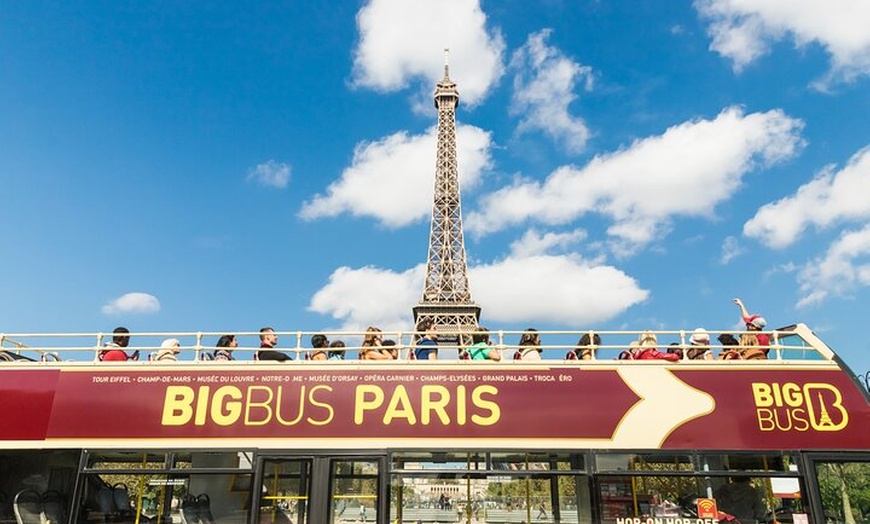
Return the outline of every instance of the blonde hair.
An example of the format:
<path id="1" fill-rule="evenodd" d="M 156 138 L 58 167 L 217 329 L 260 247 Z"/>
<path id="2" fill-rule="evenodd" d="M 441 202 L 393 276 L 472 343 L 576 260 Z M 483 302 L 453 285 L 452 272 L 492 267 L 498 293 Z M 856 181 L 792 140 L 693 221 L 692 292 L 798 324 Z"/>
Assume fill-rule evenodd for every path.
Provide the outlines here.
<path id="1" fill-rule="evenodd" d="M 750 333 L 746 333 L 740 336 L 739 345 L 747 347 L 758 346 L 760 345 L 757 335 Z"/>
<path id="2" fill-rule="evenodd" d="M 641 347 L 646 348 L 655 348 L 657 345 L 657 337 L 652 331 L 646 330 L 640 334 L 638 342 Z"/>
<path id="3" fill-rule="evenodd" d="M 362 343 L 362 347 L 372 347 L 376 345 L 376 339 L 381 337 L 382 330 L 376 327 L 370 326 L 366 329 L 366 334 Z"/>

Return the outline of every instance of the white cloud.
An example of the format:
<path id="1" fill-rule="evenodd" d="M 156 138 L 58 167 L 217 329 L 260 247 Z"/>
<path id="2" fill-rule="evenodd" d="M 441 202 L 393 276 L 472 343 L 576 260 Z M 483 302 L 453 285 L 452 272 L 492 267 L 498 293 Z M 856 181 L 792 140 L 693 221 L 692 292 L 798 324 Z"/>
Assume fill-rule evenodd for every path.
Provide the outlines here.
<path id="1" fill-rule="evenodd" d="M 614 223 L 607 229 L 616 252 L 628 252 L 666 234 L 672 216 L 712 216 L 715 205 L 731 197 L 739 187 L 743 176 L 754 169 L 771 165 L 793 156 L 804 143 L 799 136 L 803 123 L 789 117 L 779 110 L 745 115 L 738 107 L 724 109 L 714 120 L 691 121 L 669 128 L 664 134 L 636 141 L 629 147 L 610 154 L 596 156 L 585 167 L 563 166 L 551 173 L 545 181 L 520 180 L 483 198 L 477 207 L 480 211 L 469 213 L 465 222 L 468 232 L 480 235 L 527 221 L 535 221 L 550 225 L 567 224 L 588 212 L 596 212 L 611 218 Z"/>
<path id="2" fill-rule="evenodd" d="M 732 235 L 725 238 L 722 246 L 722 250 L 720 258 L 720 263 L 723 265 L 727 265 L 730 261 L 739 256 L 745 251 L 740 245 L 738 239 Z"/>
<path id="3" fill-rule="evenodd" d="M 423 135 L 409 135 L 402 131 L 375 142 L 364 142 L 356 146 L 351 166 L 345 169 L 340 179 L 330 185 L 325 195 L 316 195 L 304 204 L 299 214 L 303 219 L 310 220 L 326 217 L 334 217 L 346 212 L 358 216 L 371 216 L 387 227 L 401 227 L 429 216 L 431 212 L 434 177 L 437 127 L 432 127 Z M 462 191 L 477 184 L 483 170 L 490 165 L 491 134 L 475 127 L 462 125 L 457 127 L 457 160 Z"/>
<path id="4" fill-rule="evenodd" d="M 569 106 L 576 98 L 574 91 L 578 82 L 583 82 L 587 90 L 591 88 L 592 80 L 591 68 L 582 66 L 563 55 L 559 49 L 546 45 L 551 30 L 543 30 L 530 36 L 524 46 L 515 52 L 511 61 L 511 66 L 515 71 L 513 101 L 511 113 L 523 116 L 518 129 L 521 132 L 532 130 L 541 130 L 562 144 L 568 152 L 578 153 L 583 150 L 590 135 L 588 128 L 582 118 L 569 114 Z"/>
<path id="5" fill-rule="evenodd" d="M 803 296 L 796 306 L 801 307 L 821 302 L 831 296 L 847 296 L 859 286 L 870 286 L 870 223 L 860 230 L 844 232 L 828 249 L 824 256 L 810 262 L 799 272 L 798 279 Z"/>
<path id="6" fill-rule="evenodd" d="M 291 173 L 291 168 L 286 164 L 270 160 L 248 170 L 246 181 L 254 181 L 264 186 L 277 188 L 281 189 L 287 187 Z"/>
<path id="7" fill-rule="evenodd" d="M 765 279 L 769 278 L 780 273 L 787 274 L 796 272 L 800 269 L 796 263 L 789 261 L 784 263 L 776 265 L 765 271 L 764 276 Z"/>
<path id="8" fill-rule="evenodd" d="M 857 220 L 861 221 L 870 217 L 870 164 L 870 146 L 867 146 L 852 156 L 845 167 L 837 173 L 833 166 L 826 167 L 810 182 L 800 187 L 795 194 L 764 206 L 744 226 L 743 231 L 745 235 L 758 239 L 769 246 L 779 248 L 792 244 L 811 224 L 822 229 L 843 221 Z"/>
<path id="9" fill-rule="evenodd" d="M 734 69 L 739 72 L 747 65 L 767 52 L 771 43 L 791 36 L 796 46 L 800 47 L 813 43 L 821 45 L 831 58 L 831 69 L 818 86 L 824 89 L 830 82 L 840 80 L 849 81 L 859 76 L 870 74 L 870 3 L 865 0 L 834 0 L 825 2 L 816 0 L 696 0 L 695 7 L 702 16 L 710 21 L 708 32 L 712 39 L 711 49 L 732 60 Z"/>
<path id="10" fill-rule="evenodd" d="M 582 326 L 607 320 L 647 298 L 649 292 L 640 288 L 635 280 L 616 268 L 592 263 L 574 255 L 534 255 L 530 256 L 514 256 L 492 264 L 469 267 L 469 276 L 473 296 L 484 312 L 483 322 L 494 322 L 561 323 Z M 344 323 L 341 329 L 360 330 L 371 324 L 390 330 L 409 330 L 412 322 L 410 305 L 419 302 L 426 269 L 423 263 L 400 274 L 390 270 L 367 267 L 356 269 L 341 267 L 334 272 L 325 286 L 314 295 L 308 309 L 323 314 L 328 314 Z"/>
<path id="11" fill-rule="evenodd" d="M 450 48 L 450 77 L 458 83 L 462 100 L 472 106 L 481 101 L 503 73 L 502 58 L 505 46 L 503 38 L 498 30 L 487 30 L 486 17 L 477 0 L 371 0 L 358 12 L 357 21 L 360 37 L 354 53 L 354 85 L 390 92 L 405 88 L 413 78 L 423 79 L 422 87 L 428 94 L 443 76 L 444 48 Z"/>
<path id="12" fill-rule="evenodd" d="M 562 250 L 567 250 L 578 243 L 582 241 L 587 237 L 587 233 L 583 229 L 578 229 L 570 232 L 560 233 L 549 232 L 541 235 L 537 230 L 531 229 L 524 234 L 519 240 L 513 242 L 510 247 L 512 256 L 519 257 L 525 257 L 542 254 L 549 252 L 554 248 L 559 248 Z"/>
<path id="13" fill-rule="evenodd" d="M 512 257 L 496 263 L 474 267 L 470 276 L 475 300 L 482 305 L 487 321 L 536 323 L 541 322 L 583 326 L 608 320 L 646 299 L 649 292 L 640 288 L 635 280 L 617 268 L 610 266 L 592 264 L 578 256 L 535 255 L 527 257 Z"/>
<path id="14" fill-rule="evenodd" d="M 101 310 L 103 314 L 109 315 L 128 314 L 147 314 L 159 312 L 161 307 L 159 300 L 154 296 L 146 293 L 138 292 L 132 292 L 123 295 L 113 300 L 102 306 Z"/>
<path id="15" fill-rule="evenodd" d="M 362 331 L 367 327 L 373 325 L 385 330 L 411 330 L 413 320 L 410 306 L 420 301 L 422 290 L 422 284 L 425 277 L 426 265 L 422 264 L 401 273 L 369 266 L 357 269 L 346 267 L 340 267 L 333 272 L 325 286 L 315 293 L 307 309 L 321 314 L 329 315 L 343 323 L 341 330 Z"/>

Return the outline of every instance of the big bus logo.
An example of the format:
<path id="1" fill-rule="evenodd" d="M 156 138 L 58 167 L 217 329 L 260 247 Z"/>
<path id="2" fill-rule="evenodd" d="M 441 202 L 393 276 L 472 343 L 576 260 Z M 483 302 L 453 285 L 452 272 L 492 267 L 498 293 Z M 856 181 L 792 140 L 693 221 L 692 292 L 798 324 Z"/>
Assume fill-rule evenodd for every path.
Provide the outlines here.
<path id="1" fill-rule="evenodd" d="M 842 404 L 842 393 L 834 386 L 827 383 L 808 383 L 801 385 L 790 382 L 782 384 L 775 383 L 751 383 L 758 422 L 760 431 L 807 431 L 811 429 L 817 431 L 839 431 L 846 427 L 849 419 L 847 410 Z"/>

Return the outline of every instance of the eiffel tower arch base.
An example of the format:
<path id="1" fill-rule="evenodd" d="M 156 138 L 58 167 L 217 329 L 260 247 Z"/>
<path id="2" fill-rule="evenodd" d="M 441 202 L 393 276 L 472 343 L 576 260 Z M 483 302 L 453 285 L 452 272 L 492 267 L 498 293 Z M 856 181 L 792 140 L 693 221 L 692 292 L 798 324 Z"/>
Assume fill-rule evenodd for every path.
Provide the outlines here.
<path id="1" fill-rule="evenodd" d="M 415 326 L 423 319 L 432 319 L 439 330 L 439 342 L 451 344 L 466 345 L 470 344 L 470 334 L 477 329 L 481 308 L 475 304 L 459 304 L 455 305 L 445 304 L 419 304 L 413 308 L 414 322 Z"/>

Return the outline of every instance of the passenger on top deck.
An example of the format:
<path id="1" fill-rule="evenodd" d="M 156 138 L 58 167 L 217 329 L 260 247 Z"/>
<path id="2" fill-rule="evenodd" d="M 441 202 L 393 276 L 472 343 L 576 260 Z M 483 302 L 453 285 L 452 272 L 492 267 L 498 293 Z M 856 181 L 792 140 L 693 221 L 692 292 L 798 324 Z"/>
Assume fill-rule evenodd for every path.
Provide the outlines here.
<path id="1" fill-rule="evenodd" d="M 729 333 L 721 333 L 717 338 L 717 339 L 721 345 L 726 347 L 735 346 L 739 346 L 739 339 L 735 338 L 733 334 Z"/>
<path id="2" fill-rule="evenodd" d="M 366 329 L 366 334 L 362 343 L 359 355 L 359 360 L 390 360 L 393 358 L 389 351 L 382 348 L 382 333 L 380 329 L 376 327 L 370 326 Z"/>
<path id="3" fill-rule="evenodd" d="M 669 345 L 667 349 L 667 353 L 676 354 L 682 360 L 683 354 L 682 345 L 678 342 L 674 342 Z"/>
<path id="4" fill-rule="evenodd" d="M 478 327 L 476 332 L 472 333 L 472 344 L 467 350 L 471 360 L 486 360 L 501 361 L 501 355 L 498 350 L 490 346 L 489 330 L 484 327 Z"/>
<path id="5" fill-rule="evenodd" d="M 519 347 L 514 359 L 529 360 L 541 360 L 541 355 L 542 351 L 541 347 L 541 339 L 536 329 L 532 328 L 528 328 L 522 335 L 518 344 Z"/>
<path id="6" fill-rule="evenodd" d="M 767 355 L 769 348 L 760 346 L 760 335 L 753 333 L 743 333 L 740 338 L 740 346 L 739 350 L 740 358 L 744 360 L 760 360 L 767 359 Z"/>
<path id="7" fill-rule="evenodd" d="M 710 337 L 708 332 L 702 328 L 699 327 L 694 330 L 689 341 L 691 347 L 687 349 L 686 354 L 687 358 L 691 360 L 711 360 L 714 358 L 713 353 L 710 347 Z"/>
<path id="8" fill-rule="evenodd" d="M 329 342 L 326 336 L 322 334 L 316 334 L 311 337 L 311 344 L 314 349 L 307 353 L 307 358 L 311 360 L 328 360 L 327 349 L 329 346 Z"/>
<path id="9" fill-rule="evenodd" d="M 218 349 L 214 353 L 214 360 L 228 361 L 235 360 L 232 354 L 234 347 L 235 349 L 238 345 L 235 335 L 222 335 L 219 339 L 216 345 Z"/>
<path id="10" fill-rule="evenodd" d="M 388 339 L 387 340 L 383 340 L 382 344 L 383 348 L 381 351 L 386 353 L 390 355 L 393 360 L 397 360 L 399 356 L 398 351 L 396 340 Z"/>
<path id="11" fill-rule="evenodd" d="M 329 347 L 331 348 L 328 352 L 328 360 L 345 360 L 345 353 L 344 349 L 346 346 L 344 342 L 340 340 L 332 342 Z"/>
<path id="12" fill-rule="evenodd" d="M 747 309 L 740 298 L 734 298 L 733 301 L 741 310 L 742 319 L 746 326 L 746 331 L 762 331 L 766 326 L 766 320 L 760 315 L 756 314 L 750 315 Z M 766 347 L 770 346 L 770 340 L 769 335 L 761 333 L 755 334 L 758 338 L 758 345 Z M 764 349 L 766 355 L 768 350 Z"/>
<path id="13" fill-rule="evenodd" d="M 117 361 L 138 360 L 139 356 L 138 349 L 129 355 L 123 350 L 129 345 L 129 329 L 120 326 L 114 329 L 112 341 L 105 344 L 105 349 L 100 352 L 99 357 L 99 361 Z"/>
<path id="14" fill-rule="evenodd" d="M 283 362 L 293 360 L 290 356 L 282 352 L 273 349 L 277 344 L 278 338 L 274 331 L 274 329 L 270 327 L 264 327 L 260 329 L 260 349 L 257 353 L 258 360 L 270 360 Z"/>
<path id="15" fill-rule="evenodd" d="M 638 340 L 633 342 L 629 346 L 629 353 L 634 360 L 658 360 L 677 361 L 681 358 L 675 353 L 664 353 L 657 350 L 657 336 L 651 331 L 648 330 L 641 333 Z"/>
<path id="16" fill-rule="evenodd" d="M 161 344 L 161 348 L 157 353 L 155 360 L 160 361 L 178 361 L 177 356 L 180 352 L 180 348 L 181 344 L 179 340 L 174 338 L 164 340 Z"/>
<path id="17" fill-rule="evenodd" d="M 601 343 L 601 337 L 596 333 L 592 333 L 591 338 L 589 333 L 585 333 L 580 338 L 575 349 L 568 352 L 565 358 L 571 360 L 576 359 L 589 360 L 593 359 L 593 352 Z"/>
<path id="18" fill-rule="evenodd" d="M 436 327 L 433 320 L 429 318 L 424 318 L 417 324 L 416 329 L 419 339 L 414 350 L 414 354 L 417 360 L 437 360 L 438 356 L 438 344 L 437 340 L 438 336 Z"/>

